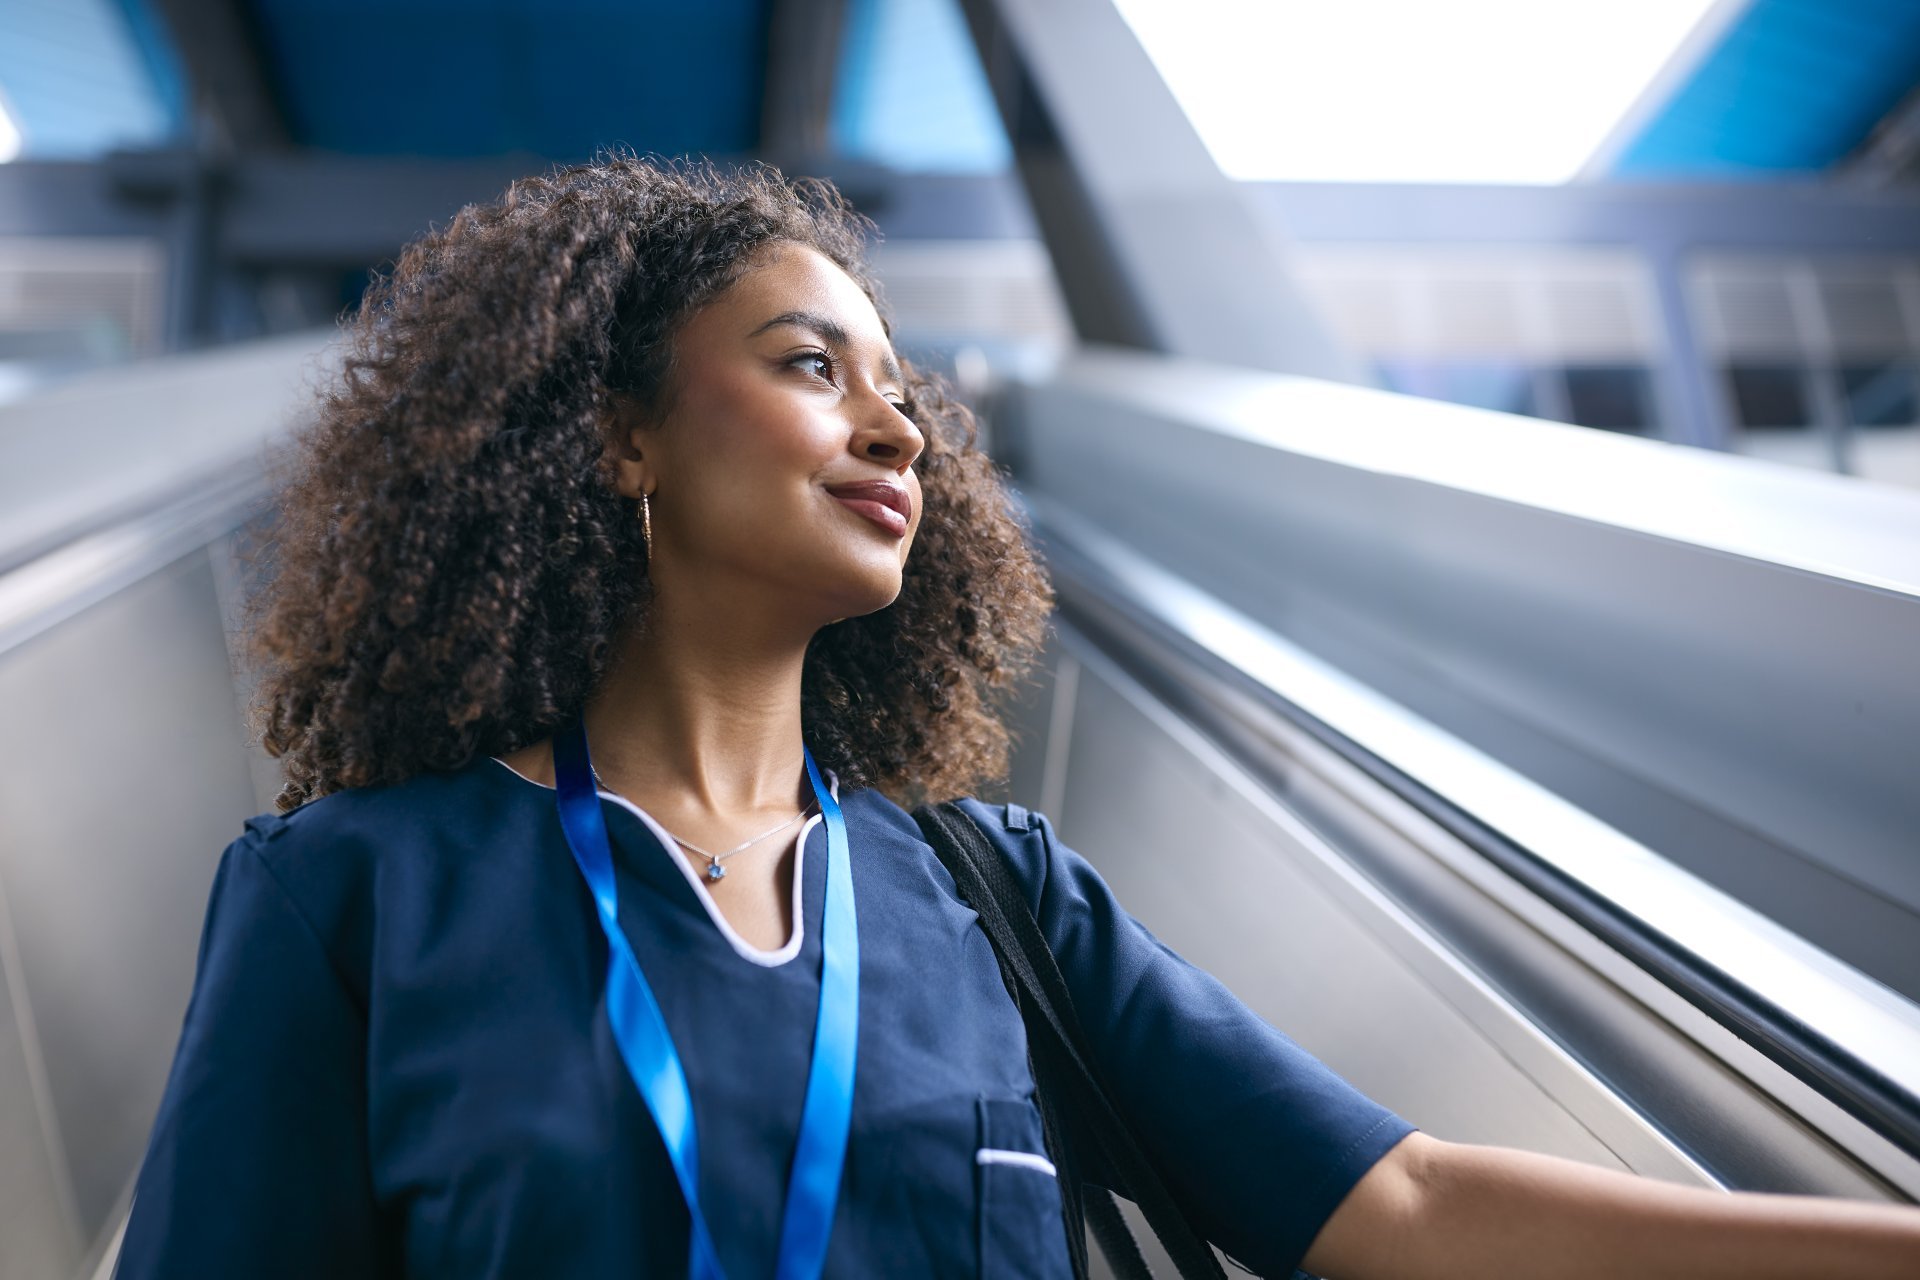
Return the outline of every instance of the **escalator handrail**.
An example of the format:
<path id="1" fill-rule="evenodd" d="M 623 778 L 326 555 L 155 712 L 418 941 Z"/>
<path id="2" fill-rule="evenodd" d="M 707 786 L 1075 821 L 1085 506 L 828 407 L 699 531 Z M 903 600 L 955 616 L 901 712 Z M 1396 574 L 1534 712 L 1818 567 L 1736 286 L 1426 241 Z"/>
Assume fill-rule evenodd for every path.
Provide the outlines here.
<path id="1" fill-rule="evenodd" d="M 58 542 L 42 546 L 0 568 L 0 658 L 73 615 L 246 525 L 262 509 L 271 485 L 261 457 L 253 456 L 223 463 L 131 503 L 91 515 Z"/>
<path id="2" fill-rule="evenodd" d="M 1920 1007 L 1598 819 L 1304 651 L 1059 505 L 1029 498 L 1037 530 L 1069 617 L 1092 599 L 1301 730 L 1355 766 L 1807 1085 L 1909 1153 L 1920 1153 Z"/>

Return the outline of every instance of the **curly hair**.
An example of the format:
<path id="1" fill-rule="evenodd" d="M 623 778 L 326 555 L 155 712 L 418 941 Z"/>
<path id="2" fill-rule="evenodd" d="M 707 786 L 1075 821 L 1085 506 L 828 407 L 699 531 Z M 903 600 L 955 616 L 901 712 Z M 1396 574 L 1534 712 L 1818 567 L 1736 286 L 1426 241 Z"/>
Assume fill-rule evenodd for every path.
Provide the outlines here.
<path id="1" fill-rule="evenodd" d="M 673 338 L 685 319 L 748 272 L 761 251 L 783 242 L 813 247 L 848 272 L 886 316 L 863 256 L 871 224 L 825 181 L 786 178 L 768 165 L 723 172 L 708 163 L 663 164 L 616 152 L 512 184 L 499 202 L 469 207 L 407 247 L 347 320 L 343 357 L 294 447 L 275 522 L 264 536 L 252 628 L 256 728 L 284 769 L 281 810 L 341 789 L 387 784 L 538 742 L 579 711 L 611 659 L 619 633 L 644 618 L 650 595 L 634 503 L 613 490 L 606 443 L 616 395 L 655 410 L 672 398 Z M 899 596 L 888 608 L 823 628 L 810 644 L 803 673 L 803 730 L 816 757 L 850 785 L 876 786 L 898 797 L 949 798 L 1004 775 L 1009 744 L 997 701 L 1033 665 L 1053 598 L 998 470 L 977 447 L 973 418 L 941 381 L 902 364 L 926 447 L 917 463 L 924 509 Z"/>

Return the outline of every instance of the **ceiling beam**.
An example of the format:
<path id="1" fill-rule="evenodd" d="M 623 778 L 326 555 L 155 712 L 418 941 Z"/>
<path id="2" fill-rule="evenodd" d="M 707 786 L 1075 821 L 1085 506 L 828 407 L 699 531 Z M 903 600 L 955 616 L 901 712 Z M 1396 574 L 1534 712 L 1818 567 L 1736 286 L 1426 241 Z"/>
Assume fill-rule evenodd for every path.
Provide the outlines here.
<path id="1" fill-rule="evenodd" d="M 772 0 L 768 21 L 759 151 L 777 163 L 790 164 L 824 156 L 829 152 L 831 117 L 847 8 L 846 0 Z"/>
<path id="2" fill-rule="evenodd" d="M 1915 87 L 1875 128 L 1856 153 L 1841 165 L 1841 174 L 1846 180 L 1869 187 L 1891 187 L 1920 183 L 1920 87 Z"/>
<path id="3" fill-rule="evenodd" d="M 150 0 L 153 9 L 165 24 L 184 67 L 193 103 L 196 128 L 217 130 L 215 138 L 201 139 L 223 152 L 285 149 L 292 141 L 286 115 L 273 87 L 257 25 L 244 0 Z"/>

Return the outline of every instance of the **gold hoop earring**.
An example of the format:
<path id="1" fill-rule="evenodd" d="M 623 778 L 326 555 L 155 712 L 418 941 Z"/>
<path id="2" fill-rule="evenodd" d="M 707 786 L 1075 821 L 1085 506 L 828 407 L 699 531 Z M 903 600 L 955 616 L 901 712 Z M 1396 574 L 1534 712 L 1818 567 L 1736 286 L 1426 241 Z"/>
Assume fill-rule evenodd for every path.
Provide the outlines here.
<path id="1" fill-rule="evenodd" d="M 643 492 L 640 499 L 643 542 L 647 559 L 651 561 L 652 541 L 649 499 L 647 493 Z"/>

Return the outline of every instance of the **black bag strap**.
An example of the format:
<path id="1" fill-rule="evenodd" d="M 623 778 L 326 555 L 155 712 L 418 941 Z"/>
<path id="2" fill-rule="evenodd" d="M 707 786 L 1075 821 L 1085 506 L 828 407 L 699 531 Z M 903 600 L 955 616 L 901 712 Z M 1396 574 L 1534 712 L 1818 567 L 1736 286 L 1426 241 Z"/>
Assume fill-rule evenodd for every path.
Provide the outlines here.
<path id="1" fill-rule="evenodd" d="M 1032 1034 L 1028 1035 L 1028 1060 L 1030 1072 L 1036 1083 L 1035 1104 L 1040 1114 L 1045 1148 L 1056 1166 L 1062 1201 L 1062 1217 L 1065 1228 L 1074 1280 L 1088 1280 L 1085 1234 L 1088 1205 L 1084 1198 L 1085 1184 L 1079 1173 L 1079 1162 L 1061 1113 L 1057 1088 L 1040 1086 L 1042 1080 L 1057 1079 L 1060 1073 L 1049 1064 L 1059 1056 Z M 1016 974 L 995 946 L 996 964 L 1010 997 L 1025 1023 L 1027 1018 Z M 1118 1280 L 1153 1280 L 1143 1262 L 1135 1269 L 1120 1262 Z M 1119 1216 L 1101 1213 L 1102 1204 L 1112 1206 L 1110 1194 L 1096 1195 L 1092 1203 L 1096 1222 L 1104 1225 Z M 1136 1256 L 1139 1250 L 1123 1220 L 1119 1222 L 1128 1246 Z M 1102 1227 L 1096 1226 L 1096 1234 L 1101 1239 L 1103 1251 L 1108 1249 Z M 944 863 L 949 856 L 962 856 L 947 850 L 939 853 Z M 1122 1255 L 1108 1253 L 1109 1260 Z"/>
<path id="2" fill-rule="evenodd" d="M 964 810 L 952 803 L 917 808 L 912 816 L 982 922 L 1027 1028 L 1044 1123 L 1062 1150 L 1054 1152 L 1056 1166 L 1070 1171 L 1062 1180 L 1064 1209 L 1068 1182 L 1078 1183 L 1077 1169 L 1061 1163 L 1065 1134 L 1047 1113 L 1066 1100 L 1077 1105 L 1076 1114 L 1164 1246 L 1183 1280 L 1226 1280 L 1214 1254 L 1164 1184 L 1100 1084 L 1064 978 L 1012 871 Z M 1123 1277 L 1151 1276 L 1113 1198 L 1104 1191 L 1085 1202 L 1087 1218 L 1108 1260 Z M 1076 1260 L 1076 1274 L 1083 1274 L 1084 1245 L 1077 1237 L 1079 1224 L 1069 1219 L 1069 1247 Z"/>

